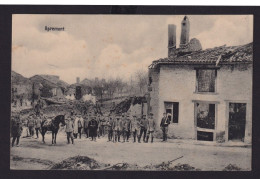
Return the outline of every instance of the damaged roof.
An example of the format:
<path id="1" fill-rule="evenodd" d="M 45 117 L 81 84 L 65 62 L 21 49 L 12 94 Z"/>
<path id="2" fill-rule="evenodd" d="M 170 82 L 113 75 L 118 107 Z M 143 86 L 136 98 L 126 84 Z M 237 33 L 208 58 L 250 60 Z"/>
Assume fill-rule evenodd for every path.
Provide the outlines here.
<path id="1" fill-rule="evenodd" d="M 252 63 L 253 61 L 253 44 L 252 42 L 250 43 L 245 45 L 235 46 L 230 46 L 228 47 L 224 45 L 224 46 L 217 47 L 193 52 L 188 52 L 182 53 L 180 49 L 176 49 L 178 52 L 175 57 L 169 58 L 162 58 L 158 60 L 153 61 L 153 63 L 148 67 L 150 68 L 154 68 L 159 64 L 192 64 L 190 65 L 197 64 L 211 64 L 215 65 L 222 64 L 226 64 L 247 63 Z"/>

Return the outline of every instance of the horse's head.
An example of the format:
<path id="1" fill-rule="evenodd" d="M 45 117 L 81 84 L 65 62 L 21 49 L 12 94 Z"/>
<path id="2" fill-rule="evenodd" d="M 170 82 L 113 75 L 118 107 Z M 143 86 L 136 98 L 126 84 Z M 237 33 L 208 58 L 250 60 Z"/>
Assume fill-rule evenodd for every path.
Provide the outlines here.
<path id="1" fill-rule="evenodd" d="M 62 125 L 65 125 L 65 115 L 59 115 L 55 117 L 54 120 L 55 121 L 59 124 L 60 123 L 62 123 Z"/>

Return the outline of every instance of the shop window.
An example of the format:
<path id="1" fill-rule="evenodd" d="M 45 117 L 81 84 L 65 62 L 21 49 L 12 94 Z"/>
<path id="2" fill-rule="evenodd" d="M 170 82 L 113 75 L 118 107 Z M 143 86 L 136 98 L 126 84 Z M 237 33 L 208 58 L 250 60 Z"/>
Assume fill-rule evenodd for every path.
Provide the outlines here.
<path id="1" fill-rule="evenodd" d="M 167 115 L 171 122 L 172 123 L 178 123 L 179 113 L 179 103 L 177 102 L 165 102 L 165 111 Z"/>

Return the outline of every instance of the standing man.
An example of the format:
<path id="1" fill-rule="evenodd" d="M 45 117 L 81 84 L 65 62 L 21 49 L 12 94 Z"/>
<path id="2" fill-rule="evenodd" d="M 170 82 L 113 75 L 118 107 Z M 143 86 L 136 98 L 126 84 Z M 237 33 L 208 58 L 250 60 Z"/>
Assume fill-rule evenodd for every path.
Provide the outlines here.
<path id="1" fill-rule="evenodd" d="M 156 125 L 153 117 L 153 113 L 150 113 L 149 117 L 147 121 L 148 121 L 147 128 L 147 132 L 146 143 L 148 143 L 149 137 L 151 133 L 151 143 L 153 143 L 153 140 L 154 136 L 153 136 L 155 128 Z"/>
<path id="2" fill-rule="evenodd" d="M 35 123 L 36 138 L 34 139 L 38 139 L 39 138 L 38 134 L 40 130 L 43 116 L 42 112 L 41 114 L 40 112 L 40 116 L 36 116 Z"/>
<path id="3" fill-rule="evenodd" d="M 81 115 L 79 113 L 78 116 L 78 129 L 79 139 L 81 139 L 82 130 L 84 122 L 84 121 Z"/>
<path id="4" fill-rule="evenodd" d="M 94 116 L 93 115 L 89 123 L 89 128 L 88 126 L 89 130 L 89 134 L 91 138 L 91 142 L 92 141 L 94 140 L 96 143 L 96 139 L 98 127 L 98 123 Z"/>
<path id="5" fill-rule="evenodd" d="M 28 126 L 30 136 L 33 137 L 34 133 L 35 121 L 35 117 L 37 117 L 33 114 L 32 116 L 29 116 L 27 124 L 27 128 Z"/>
<path id="6" fill-rule="evenodd" d="M 94 119 L 96 120 L 98 125 L 97 130 L 97 135 L 99 139 L 101 135 L 101 118 L 100 114 L 97 114 L 97 117 Z"/>
<path id="7" fill-rule="evenodd" d="M 105 129 L 106 121 L 105 116 L 103 116 L 102 115 L 101 120 L 100 124 L 101 122 L 100 127 L 100 134 L 103 138 L 105 134 Z"/>
<path id="8" fill-rule="evenodd" d="M 133 119 L 131 123 L 131 130 L 133 134 L 133 140 L 134 138 L 133 142 L 135 143 L 136 141 L 136 137 L 139 133 L 140 127 L 140 122 L 137 120 L 136 115 L 133 115 Z"/>
<path id="9" fill-rule="evenodd" d="M 72 142 L 73 145 L 74 143 L 73 133 L 74 129 L 74 124 L 73 111 L 71 111 L 71 117 L 70 115 L 66 121 L 65 120 L 65 124 L 66 126 L 65 131 L 67 135 L 67 143 L 70 144 L 70 138 Z"/>
<path id="10" fill-rule="evenodd" d="M 142 136 L 143 133 L 143 142 L 145 142 L 146 135 L 147 131 L 147 126 L 148 120 L 146 120 L 146 115 L 142 115 L 142 118 L 140 122 L 140 135 L 138 139 L 139 144 Z"/>
<path id="11" fill-rule="evenodd" d="M 109 116 L 109 118 L 107 122 L 108 130 L 108 141 L 106 142 L 108 142 L 112 141 L 113 135 L 113 127 L 112 129 L 114 121 L 113 120 L 112 116 Z"/>
<path id="12" fill-rule="evenodd" d="M 23 128 L 22 127 L 22 123 L 20 117 L 20 115 L 18 114 L 14 116 L 11 120 L 11 129 L 12 143 L 12 147 L 14 147 L 14 144 L 16 140 L 16 146 L 19 147 L 19 140 L 22 133 Z"/>
<path id="13" fill-rule="evenodd" d="M 89 117 L 91 116 L 85 115 L 84 120 L 84 131 L 87 139 L 89 136 L 89 129 L 88 131 Z"/>
<path id="14" fill-rule="evenodd" d="M 130 133 L 131 129 L 131 123 L 130 116 L 128 113 L 125 119 L 124 126 L 125 134 L 126 142 L 129 142 Z M 124 140 L 125 142 L 125 139 Z"/>
<path id="15" fill-rule="evenodd" d="M 119 115 L 118 114 L 114 123 L 114 127 L 113 127 L 115 135 L 115 142 L 120 142 L 120 136 L 122 129 L 122 122 Z"/>
<path id="16" fill-rule="evenodd" d="M 126 124 L 125 126 L 126 121 L 124 113 L 122 113 L 121 119 L 122 129 L 122 133 L 123 141 L 122 141 L 124 144 L 126 137 Z"/>
<path id="17" fill-rule="evenodd" d="M 35 106 L 35 112 L 38 117 L 40 114 L 41 105 L 40 104 L 40 98 L 37 102 L 37 104 Z"/>
<path id="18" fill-rule="evenodd" d="M 170 123 L 169 117 L 168 119 L 165 112 L 164 114 L 163 112 L 163 117 L 161 121 L 160 126 L 162 130 L 163 134 L 163 138 L 162 142 L 166 142 L 167 140 L 168 126 Z"/>

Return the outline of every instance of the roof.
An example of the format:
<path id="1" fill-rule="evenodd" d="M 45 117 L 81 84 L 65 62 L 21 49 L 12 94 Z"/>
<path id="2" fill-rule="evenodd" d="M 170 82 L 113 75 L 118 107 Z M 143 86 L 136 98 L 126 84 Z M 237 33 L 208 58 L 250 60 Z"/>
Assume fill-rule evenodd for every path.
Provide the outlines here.
<path id="1" fill-rule="evenodd" d="M 30 78 L 30 80 L 33 80 L 31 81 L 42 83 L 44 85 L 46 85 L 52 88 L 56 88 L 58 87 L 65 88 L 69 85 L 67 84 L 61 80 L 58 79 L 57 76 L 53 76 L 53 79 L 51 75 L 36 75 Z"/>
<path id="2" fill-rule="evenodd" d="M 181 53 L 181 49 L 177 49 L 177 53 L 178 52 L 176 56 L 171 58 L 162 58 L 158 60 L 153 61 L 153 63 L 148 67 L 150 68 L 154 68 L 159 64 L 185 64 L 189 65 L 200 64 L 211 64 L 215 65 L 222 64 L 226 64 L 247 63 L 252 63 L 253 61 L 253 43 L 249 43 L 249 44 L 238 46 L 232 46 L 226 47 L 225 45 L 223 46 L 213 48 L 209 49 L 192 52 Z"/>

